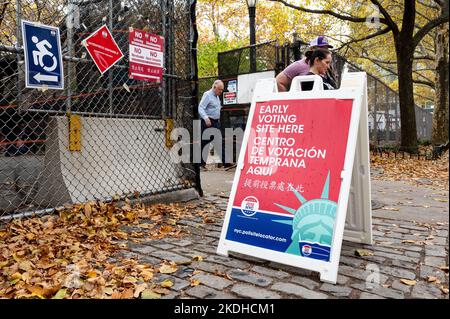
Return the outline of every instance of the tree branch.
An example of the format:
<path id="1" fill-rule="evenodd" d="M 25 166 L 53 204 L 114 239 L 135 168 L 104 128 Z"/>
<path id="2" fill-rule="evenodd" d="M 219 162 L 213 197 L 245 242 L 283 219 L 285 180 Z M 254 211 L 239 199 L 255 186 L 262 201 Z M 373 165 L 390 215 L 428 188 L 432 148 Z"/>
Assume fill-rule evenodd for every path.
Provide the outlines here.
<path id="1" fill-rule="evenodd" d="M 420 94 L 418 93 L 412 93 L 416 96 L 422 98 L 426 100 L 434 102 L 434 99 Z"/>
<path id="2" fill-rule="evenodd" d="M 414 56 L 414 59 L 417 60 L 428 60 L 433 61 L 436 59 L 432 56 L 428 55 L 423 55 L 425 56 Z"/>
<path id="3" fill-rule="evenodd" d="M 370 39 L 383 34 L 387 33 L 391 30 L 389 26 L 385 27 L 387 28 L 378 31 L 363 38 L 359 39 L 352 39 L 352 40 L 348 42 L 343 44 L 342 46 L 335 50 L 337 50 L 338 51 L 349 45 L 353 43 L 355 43 Z"/>
<path id="4" fill-rule="evenodd" d="M 369 59 L 371 61 L 382 64 L 387 64 L 396 65 L 397 63 L 397 61 L 385 61 L 372 58 L 366 55 L 360 55 L 359 58 Z"/>
<path id="5" fill-rule="evenodd" d="M 392 74 L 393 75 L 398 76 L 398 73 L 392 69 L 388 68 L 389 67 L 385 66 L 380 63 L 375 61 L 371 58 L 366 56 L 363 56 L 359 57 L 368 60 L 380 68 Z"/>
<path id="6" fill-rule="evenodd" d="M 386 10 L 381 4 L 378 0 L 371 0 L 372 3 L 377 6 L 380 11 L 383 15 L 385 19 L 385 24 L 389 26 L 391 28 L 394 35 L 395 36 L 397 36 L 400 32 L 397 25 L 393 20 L 389 14 Z"/>
<path id="7" fill-rule="evenodd" d="M 418 31 L 413 37 L 412 41 L 413 47 L 416 47 L 425 36 L 433 29 L 441 24 L 448 22 L 449 22 L 448 4 L 448 0 L 445 5 L 446 7 L 447 8 L 443 8 L 443 14 L 437 18 L 429 22 Z"/>
<path id="8" fill-rule="evenodd" d="M 282 3 L 284 5 L 291 8 L 304 12 L 316 14 L 323 14 L 330 15 L 342 20 L 358 23 L 363 23 L 367 22 L 367 18 L 365 17 L 358 17 L 347 15 L 343 15 L 330 10 L 316 10 L 298 6 L 291 4 L 284 0 L 269 0 L 269 1 Z M 386 19 L 382 18 L 380 20 L 381 23 L 386 24 Z"/>
<path id="9" fill-rule="evenodd" d="M 0 15 L 0 27 L 4 18 L 4 15 L 7 7 L 9 3 L 10 2 L 5 2 L 4 4 L 3 2 L 3 6 L 2 11 Z"/>
<path id="10" fill-rule="evenodd" d="M 425 84 L 434 89 L 434 82 L 425 76 L 417 72 L 413 72 L 419 77 L 423 79 L 422 80 L 418 79 L 413 79 L 413 81 L 421 81 L 422 84 Z"/>
<path id="11" fill-rule="evenodd" d="M 418 3 L 428 8 L 435 9 L 439 10 L 439 5 L 441 4 L 437 5 L 434 5 L 430 3 L 425 3 L 425 2 L 421 0 L 417 0 Z"/>

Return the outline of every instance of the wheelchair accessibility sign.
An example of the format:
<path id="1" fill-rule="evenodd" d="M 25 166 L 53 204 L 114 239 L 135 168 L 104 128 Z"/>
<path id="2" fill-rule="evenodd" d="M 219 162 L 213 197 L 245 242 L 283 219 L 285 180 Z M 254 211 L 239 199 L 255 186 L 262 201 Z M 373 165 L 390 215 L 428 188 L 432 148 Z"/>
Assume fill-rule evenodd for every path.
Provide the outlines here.
<path id="1" fill-rule="evenodd" d="M 26 88 L 33 88 L 64 89 L 64 79 L 60 39 L 60 33 L 59 28 L 28 21 L 22 20 L 22 29 L 25 63 L 25 72 Z"/>

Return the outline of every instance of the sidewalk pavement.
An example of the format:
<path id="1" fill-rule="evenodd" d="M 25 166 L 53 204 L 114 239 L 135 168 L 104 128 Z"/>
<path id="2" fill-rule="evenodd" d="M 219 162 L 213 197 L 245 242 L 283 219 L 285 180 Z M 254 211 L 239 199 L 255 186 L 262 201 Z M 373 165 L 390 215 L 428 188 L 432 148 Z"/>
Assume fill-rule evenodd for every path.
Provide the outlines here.
<path id="1" fill-rule="evenodd" d="M 136 237 L 133 241 L 123 241 L 122 249 L 117 257 L 131 258 L 154 265 L 166 260 L 177 263 L 177 271 L 171 274 L 156 274 L 153 282 L 158 283 L 168 279 L 174 284 L 162 295 L 162 299 L 179 298 L 222 298 L 226 299 L 247 298 L 289 299 L 308 298 L 327 298 L 378 299 L 387 298 L 404 299 L 409 298 L 448 299 L 449 276 L 448 271 L 448 228 L 448 192 L 416 187 L 400 182 L 372 181 L 372 198 L 380 209 L 373 210 L 373 246 L 343 241 L 337 285 L 320 282 L 318 273 L 239 254 L 232 254 L 228 257 L 217 255 L 216 251 L 235 170 L 227 171 L 223 170 L 202 171 L 202 183 L 205 194 L 204 198 L 189 202 L 195 212 L 191 217 L 179 221 L 188 235 L 177 239 L 150 240 Z M 379 278 L 379 284 L 366 283 L 367 276 L 376 274 Z M 356 249 L 365 249 L 363 256 L 356 256 Z M 126 227 L 122 230 L 131 233 L 137 230 L 132 227 Z"/>

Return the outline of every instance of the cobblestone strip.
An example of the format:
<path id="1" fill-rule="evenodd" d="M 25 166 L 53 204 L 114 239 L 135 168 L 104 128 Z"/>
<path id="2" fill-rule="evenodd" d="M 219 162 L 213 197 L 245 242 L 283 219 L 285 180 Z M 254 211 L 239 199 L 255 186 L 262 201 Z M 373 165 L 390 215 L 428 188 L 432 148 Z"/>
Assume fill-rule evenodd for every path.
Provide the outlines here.
<path id="1" fill-rule="evenodd" d="M 152 283 L 157 284 L 169 279 L 173 284 L 162 298 L 223 298 L 227 299 L 244 298 L 270 299 L 287 298 L 351 298 L 372 299 L 393 298 L 397 299 L 410 298 L 448 298 L 448 256 L 448 224 L 436 225 L 423 225 L 407 221 L 404 222 L 373 218 L 374 244 L 370 245 L 343 242 L 336 285 L 320 282 L 318 273 L 232 252 L 229 257 L 217 255 L 216 251 L 226 205 L 226 198 L 210 196 L 196 202 L 197 208 L 203 212 L 207 211 L 213 223 L 204 224 L 202 218 L 192 217 L 179 221 L 186 233 L 180 238 L 167 238 L 159 240 L 140 238 L 133 241 L 120 241 L 122 249 L 112 262 L 120 263 L 120 258 L 134 259 L 157 268 L 164 261 L 174 262 L 179 269 L 173 274 L 162 274 L 156 273 Z M 369 252 L 366 256 L 358 256 L 355 249 L 364 249 Z M 122 230 L 128 233 L 140 231 L 135 226 Z"/>

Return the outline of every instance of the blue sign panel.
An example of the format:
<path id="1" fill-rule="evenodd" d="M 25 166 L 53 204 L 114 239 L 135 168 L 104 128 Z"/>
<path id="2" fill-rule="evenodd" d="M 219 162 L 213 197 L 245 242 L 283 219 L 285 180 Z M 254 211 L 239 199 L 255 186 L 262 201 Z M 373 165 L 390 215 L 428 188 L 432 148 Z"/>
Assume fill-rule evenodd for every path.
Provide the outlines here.
<path id="1" fill-rule="evenodd" d="M 64 89 L 64 80 L 59 28 L 22 20 L 22 30 L 25 61 L 25 76 L 27 88 L 37 88 Z"/>

